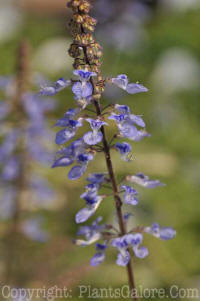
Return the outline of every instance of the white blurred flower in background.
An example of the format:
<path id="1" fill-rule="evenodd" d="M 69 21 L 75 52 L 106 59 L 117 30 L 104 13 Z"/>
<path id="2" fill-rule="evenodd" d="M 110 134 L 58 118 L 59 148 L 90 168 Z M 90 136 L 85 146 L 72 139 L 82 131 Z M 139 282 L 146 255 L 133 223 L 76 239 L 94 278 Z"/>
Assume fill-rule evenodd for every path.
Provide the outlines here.
<path id="1" fill-rule="evenodd" d="M 163 8 L 167 8 L 171 10 L 180 11 L 184 11 L 190 9 L 196 9 L 200 7 L 200 0 L 161 0 L 161 4 L 165 7 Z"/>
<path id="2" fill-rule="evenodd" d="M 0 0 L 0 43 L 4 42 L 10 39 L 21 29 L 23 22 L 23 16 L 22 12 L 13 5 L 12 6 L 13 1 L 7 0 Z"/>
<path id="3" fill-rule="evenodd" d="M 60 72 L 68 70 L 71 72 L 72 67 L 72 60 L 68 55 L 67 57 L 67 52 L 71 43 L 72 42 L 66 40 L 66 38 L 61 37 L 59 38 L 51 39 L 46 41 L 41 44 L 35 54 L 33 61 L 33 68 L 37 71 L 50 75 L 53 75 Z"/>
<path id="4" fill-rule="evenodd" d="M 170 94 L 176 92 L 197 88 L 199 86 L 200 72 L 200 65 L 198 59 L 190 52 L 184 49 L 180 48 L 171 48 L 163 53 L 160 58 L 157 62 L 154 70 L 152 74 L 153 85 L 155 89 L 169 95 Z"/>

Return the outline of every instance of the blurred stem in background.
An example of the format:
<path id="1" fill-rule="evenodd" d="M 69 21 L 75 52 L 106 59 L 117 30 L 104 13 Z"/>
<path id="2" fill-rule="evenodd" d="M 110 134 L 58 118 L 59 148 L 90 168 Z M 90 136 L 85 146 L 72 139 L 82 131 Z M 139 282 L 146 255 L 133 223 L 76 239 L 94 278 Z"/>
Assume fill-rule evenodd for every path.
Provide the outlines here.
<path id="1" fill-rule="evenodd" d="M 11 223 L 9 231 L 7 238 L 7 243 L 6 247 L 7 249 L 6 256 L 7 256 L 5 264 L 5 283 L 16 285 L 18 285 L 20 280 L 19 276 L 20 262 L 19 258 L 22 250 L 23 249 L 21 243 L 22 243 L 20 229 L 20 222 L 22 207 L 21 209 L 21 204 L 24 192 L 27 187 L 27 182 L 29 170 L 28 156 L 26 148 L 23 142 L 23 136 L 19 141 L 17 148 L 18 156 L 19 168 L 19 172 L 18 176 L 15 180 L 15 184 L 17 188 L 17 191 L 14 203 L 13 215 L 11 219 Z M 28 91 L 30 83 L 30 46 L 28 40 L 22 40 L 18 48 L 17 54 L 16 77 L 16 92 L 11 102 L 14 121 L 15 124 L 13 125 L 16 129 L 20 128 L 22 130 L 26 122 L 26 118 L 22 104 L 23 100 L 23 95 Z"/>

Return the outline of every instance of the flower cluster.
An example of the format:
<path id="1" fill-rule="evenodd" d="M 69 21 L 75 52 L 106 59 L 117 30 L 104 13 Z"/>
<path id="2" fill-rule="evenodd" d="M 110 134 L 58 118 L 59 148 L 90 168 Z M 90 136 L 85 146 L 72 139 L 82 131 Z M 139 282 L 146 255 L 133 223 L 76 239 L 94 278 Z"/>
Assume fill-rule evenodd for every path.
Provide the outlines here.
<path id="1" fill-rule="evenodd" d="M 1 198 L 0 207 L 0 219 L 11 219 L 16 213 L 16 200 L 21 197 L 23 190 L 29 195 L 29 200 L 39 207 L 45 207 L 52 203 L 54 197 L 54 193 L 46 180 L 32 171 L 32 162 L 38 163 L 49 164 L 53 159 L 53 149 L 49 147 L 49 139 L 52 139 L 52 133 L 48 128 L 45 118 L 45 113 L 54 109 L 55 103 L 53 99 L 47 98 L 43 99 L 35 94 L 28 92 L 23 94 L 18 104 L 16 103 L 14 95 L 9 100 L 1 101 L 0 108 L 1 139 L 0 152 L 0 176 L 1 180 L 0 191 Z M 40 232 L 41 220 L 39 224 L 32 218 L 31 227 L 28 220 L 24 222 L 21 229 L 28 236 L 34 238 L 31 233 L 31 229 L 35 228 L 34 237 L 41 241 Z M 1 88 L 8 97 L 8 92 L 15 83 L 14 79 L 4 79 L 1 77 Z"/>
<path id="2" fill-rule="evenodd" d="M 149 253 L 148 249 L 144 246 L 141 245 L 143 241 L 143 233 L 148 233 L 162 240 L 168 240 L 174 238 L 175 234 L 176 234 L 175 230 L 169 227 L 161 227 L 157 224 L 153 224 L 152 226 L 148 227 L 141 227 L 137 229 L 132 230 L 132 233 L 129 233 L 122 236 L 117 236 L 117 234 L 113 232 L 108 234 L 109 233 L 105 231 L 108 227 L 108 225 L 103 224 L 99 226 L 99 222 L 103 219 L 99 216 L 96 221 L 90 226 L 81 226 L 77 234 L 78 236 L 84 236 L 85 239 L 79 239 L 75 240 L 75 243 L 80 246 L 86 246 L 91 244 L 96 243 L 96 254 L 92 257 L 90 262 L 92 266 L 96 266 L 103 262 L 106 257 L 105 252 L 108 247 L 113 247 L 117 249 L 118 253 L 117 257 L 116 264 L 120 266 L 125 266 L 129 263 L 130 259 L 130 248 L 132 249 L 136 257 L 141 259 L 146 257 Z M 101 243 L 97 242 L 97 241 L 101 240 Z M 111 226 L 109 225 L 109 229 Z"/>
<path id="3" fill-rule="evenodd" d="M 79 196 L 85 201 L 85 205 L 76 215 L 76 223 L 83 223 L 96 213 L 97 209 L 108 195 L 99 192 L 106 184 L 107 188 L 111 189 L 115 204 L 119 225 L 119 229 L 110 224 L 99 225 L 101 218 L 97 218 L 90 226 L 82 226 L 77 234 L 84 238 L 74 240 L 78 246 L 86 246 L 96 242 L 96 252 L 91 261 L 92 267 L 100 264 L 105 258 L 105 253 L 109 246 L 116 249 L 118 253 L 116 264 L 123 266 L 130 265 L 130 249 L 132 248 L 136 257 L 143 258 L 148 255 L 148 249 L 142 245 L 143 235 L 147 233 L 164 240 L 172 239 L 175 235 L 175 230 L 167 227 L 162 229 L 157 223 L 149 227 L 137 227 L 128 231 L 127 226 L 128 219 L 132 216 L 131 212 L 124 214 L 121 209 L 124 204 L 134 206 L 138 204 L 138 193 L 134 185 L 139 185 L 146 188 L 152 188 L 165 185 L 158 180 L 152 180 L 147 176 L 141 173 L 127 176 L 123 183 L 117 183 L 115 176 L 111 154 L 112 150 L 116 150 L 124 161 L 131 162 L 131 145 L 124 141 L 117 141 L 112 145 L 113 140 L 117 138 L 126 138 L 132 141 L 139 141 L 143 138 L 151 135 L 145 131 L 145 123 L 141 115 L 133 114 L 127 105 L 109 104 L 103 109 L 100 104 L 100 99 L 106 85 L 114 85 L 130 94 L 134 94 L 149 91 L 146 87 L 138 83 L 129 83 L 127 75 L 123 74 L 109 78 L 102 78 L 99 68 L 100 64 L 101 48 L 92 35 L 96 21 L 89 16 L 90 4 L 87 0 L 70 0 L 67 5 L 74 11 L 70 24 L 74 40 L 69 50 L 69 54 L 74 58 L 74 74 L 79 79 L 59 79 L 54 85 L 41 88 L 40 95 L 52 95 L 66 87 L 71 87 L 77 108 L 68 110 L 61 119 L 56 122 L 56 126 L 63 127 L 56 135 L 55 143 L 63 146 L 58 152 L 52 167 L 65 167 L 74 164 L 67 175 L 69 179 L 74 180 L 80 177 L 85 173 L 89 161 L 94 160 L 99 151 L 104 153 L 107 167 L 107 173 L 90 174 L 87 179 L 86 191 Z M 107 140 L 106 133 L 110 120 L 114 120 L 118 131 L 109 143 Z M 91 130 L 83 134 L 83 136 L 65 145 L 78 134 L 78 129 L 89 122 Z"/>

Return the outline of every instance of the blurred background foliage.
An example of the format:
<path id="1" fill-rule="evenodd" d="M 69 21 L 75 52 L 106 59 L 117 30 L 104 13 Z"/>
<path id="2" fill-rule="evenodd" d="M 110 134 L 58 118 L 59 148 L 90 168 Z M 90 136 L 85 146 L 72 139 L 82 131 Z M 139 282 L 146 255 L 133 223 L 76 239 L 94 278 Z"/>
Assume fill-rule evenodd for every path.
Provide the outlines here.
<path id="1" fill-rule="evenodd" d="M 95 0 L 93 13 L 98 19 L 97 36 L 104 49 L 103 66 L 103 74 L 107 76 L 125 73 L 134 81 L 139 81 L 149 88 L 149 93 L 129 96 L 118 90 L 105 91 L 103 101 L 129 105 L 134 113 L 144 115 L 148 130 L 153 136 L 132 144 L 134 160 L 129 164 L 120 161 L 117 152 L 112 154 L 117 177 L 141 171 L 153 178 L 159 178 L 168 185 L 163 188 L 158 188 L 152 191 L 140 190 L 140 204 L 133 211 L 132 225 L 142 224 L 147 225 L 155 221 L 165 226 L 173 226 L 177 231 L 176 239 L 166 242 L 146 237 L 145 244 L 150 249 L 150 255 L 144 260 L 134 259 L 136 283 L 145 287 L 168 287 L 174 283 L 182 287 L 196 287 L 200 290 L 200 247 L 199 242 L 200 234 L 200 208 L 199 203 L 200 181 L 199 171 L 200 167 L 200 141 L 199 137 L 200 123 L 199 81 L 200 77 L 200 43 L 199 38 L 200 18 L 199 1 L 174 0 L 140 1 Z M 54 207 L 40 211 L 46 218 L 45 226 L 51 237 L 47 243 L 41 244 L 24 239 L 18 253 L 19 258 L 15 286 L 23 287 L 66 286 L 73 290 L 73 300 L 77 300 L 78 291 L 77 286 L 83 284 L 97 287 L 120 286 L 127 283 L 125 269 L 115 265 L 116 252 L 109 251 L 106 262 L 94 269 L 89 266 L 89 260 L 94 252 L 93 247 L 79 248 L 73 245 L 71 241 L 77 230 L 74 218 L 75 213 L 82 207 L 83 203 L 79 196 L 84 189 L 85 177 L 73 182 L 67 180 L 67 170 L 63 168 L 54 170 L 35 166 L 51 183 L 57 194 Z M 31 59 L 32 71 L 41 73 L 51 80 L 55 80 L 59 77 L 70 78 L 72 73 L 71 60 L 67 52 L 71 39 L 67 26 L 69 11 L 65 7 L 65 1 L 42 0 L 7 1 L 0 0 L 0 61 L 1 75 L 15 74 L 16 58 L 16 50 L 21 39 L 26 36 L 32 47 Z M 57 95 L 57 108 L 49 116 L 49 126 L 51 127 L 57 118 L 61 117 L 67 109 L 75 105 L 71 91 L 64 90 Z M 115 221 L 112 198 L 103 203 L 98 211 L 105 221 Z M 105 171 L 104 157 L 98 154 L 99 158 L 89 165 L 87 172 Z M 0 273 L 4 270 L 3 254 L 0 264 Z M 6 221 L 0 227 L 2 234 L 6 228 Z M 115 130 L 114 126 L 109 133 L 110 137 Z"/>

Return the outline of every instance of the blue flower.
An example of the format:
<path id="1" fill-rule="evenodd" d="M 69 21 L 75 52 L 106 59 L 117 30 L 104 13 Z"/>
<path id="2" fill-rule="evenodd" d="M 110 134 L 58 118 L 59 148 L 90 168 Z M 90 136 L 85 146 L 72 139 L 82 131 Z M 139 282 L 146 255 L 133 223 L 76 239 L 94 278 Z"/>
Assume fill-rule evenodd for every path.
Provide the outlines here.
<path id="1" fill-rule="evenodd" d="M 139 141 L 146 136 L 151 136 L 144 129 L 140 130 L 138 130 L 136 126 L 142 127 L 143 128 L 145 127 L 145 123 L 141 116 L 132 114 L 129 107 L 125 105 L 121 105 L 115 104 L 115 109 L 121 114 L 117 114 L 112 112 L 108 119 L 114 120 L 116 123 L 119 130 L 119 134 L 121 137 L 125 137 L 131 140 L 138 141 Z"/>
<path id="2" fill-rule="evenodd" d="M 45 242 L 49 239 L 49 235 L 46 231 L 41 228 L 42 224 L 42 219 L 40 218 L 31 218 L 33 219 L 26 220 L 26 221 L 22 223 L 21 228 L 24 233 L 26 236 L 34 241 Z"/>
<path id="3" fill-rule="evenodd" d="M 130 109 L 127 105 L 123 105 L 115 104 L 115 106 L 114 106 L 116 110 L 119 110 L 117 111 L 121 114 L 129 115 L 130 113 Z"/>
<path id="4" fill-rule="evenodd" d="M 15 149 L 16 146 L 19 138 L 20 132 L 19 130 L 13 130 L 8 133 L 7 133 L 1 146 L 0 147 L 0 162 L 2 162 L 4 163 L 8 157 L 12 154 Z"/>
<path id="5" fill-rule="evenodd" d="M 91 76 L 95 76 L 98 75 L 94 72 L 92 72 L 85 70 L 75 70 L 74 69 L 73 74 L 79 77 L 80 81 L 89 81 Z"/>
<path id="6" fill-rule="evenodd" d="M 81 177 L 85 172 L 89 161 L 93 160 L 93 155 L 89 153 L 87 154 L 81 154 L 77 156 L 77 162 L 79 165 L 74 166 L 69 172 L 68 174 L 68 178 L 71 180 L 75 180 Z"/>
<path id="7" fill-rule="evenodd" d="M 142 173 L 137 173 L 137 174 L 132 176 L 128 176 L 126 177 L 127 181 L 132 182 L 130 183 L 135 183 L 146 188 L 150 188 L 148 189 L 154 188 L 158 186 L 164 186 L 166 185 L 162 183 L 158 180 L 149 180 L 149 177 L 147 176 Z"/>
<path id="8" fill-rule="evenodd" d="M 62 129 L 64 130 L 60 130 L 56 135 L 56 136 L 55 140 L 56 144 L 60 145 L 65 143 L 71 139 L 75 136 L 76 132 L 74 129 Z"/>
<path id="9" fill-rule="evenodd" d="M 105 259 L 106 258 L 105 251 L 106 250 L 108 246 L 106 244 L 102 244 L 98 243 L 96 245 L 96 249 L 97 253 L 91 258 L 90 263 L 91 266 L 97 266 L 102 263 Z"/>
<path id="10" fill-rule="evenodd" d="M 154 236 L 163 240 L 169 240 L 174 238 L 176 234 L 176 232 L 173 228 L 169 227 L 160 227 L 157 223 L 153 223 L 151 227 L 146 227 L 144 228 L 144 232 L 151 234 Z"/>
<path id="11" fill-rule="evenodd" d="M 40 95 L 51 96 L 55 95 L 57 93 L 67 87 L 71 85 L 71 80 L 66 80 L 62 78 L 61 78 L 57 80 L 54 85 L 50 86 L 41 87 L 40 94 Z"/>
<path id="12" fill-rule="evenodd" d="M 79 178 L 85 173 L 87 166 L 85 165 L 77 165 L 73 167 L 72 168 L 69 172 L 68 175 L 68 179 L 73 180 L 75 180 Z"/>
<path id="13" fill-rule="evenodd" d="M 127 91 L 130 94 L 134 94 L 143 92 L 147 92 L 148 90 L 147 88 L 140 84 L 136 83 L 131 83 L 129 84 L 128 78 L 125 74 L 121 74 L 114 78 L 111 79 L 112 83 L 116 85 L 120 88 Z"/>
<path id="14" fill-rule="evenodd" d="M 88 121 L 90 124 L 92 131 L 87 132 L 83 137 L 84 141 L 89 145 L 93 145 L 97 144 L 102 141 L 103 136 L 101 132 L 99 132 L 100 129 L 102 125 L 107 125 L 107 123 L 98 119 L 94 120 L 96 119 L 87 118 L 86 121 Z"/>
<path id="15" fill-rule="evenodd" d="M 81 197 L 79 198 L 85 199 L 88 204 L 92 204 L 96 202 L 97 192 L 98 194 L 99 185 L 97 184 L 89 184 L 87 185 L 86 186 L 86 192 L 85 192 L 79 196 Z"/>
<path id="16" fill-rule="evenodd" d="M 84 208 L 79 211 L 76 215 L 76 221 L 77 223 L 81 223 L 85 221 L 94 214 L 103 199 L 103 196 L 99 196 L 98 193 L 99 184 L 90 184 L 86 186 L 86 192 L 82 194 L 81 195 L 80 197 L 84 199 L 86 202 L 87 207 Z"/>
<path id="17" fill-rule="evenodd" d="M 69 157 L 65 156 L 64 156 L 62 157 L 61 157 L 55 160 L 52 166 L 52 168 L 59 167 L 68 166 L 70 165 L 75 161 Z"/>
<path id="18" fill-rule="evenodd" d="M 125 121 L 127 116 L 126 114 L 118 114 L 112 113 L 108 118 L 108 119 L 113 120 L 118 124 L 119 124 Z"/>
<path id="19" fill-rule="evenodd" d="M 118 254 L 116 262 L 117 265 L 121 266 L 125 266 L 129 263 L 130 259 L 130 254 L 127 250 L 121 249 L 119 253 Z"/>
<path id="20" fill-rule="evenodd" d="M 76 245 L 82 246 L 86 246 L 91 244 L 97 241 L 102 238 L 101 232 L 105 227 L 105 225 L 99 225 L 102 219 L 101 217 L 98 217 L 92 224 L 91 226 L 81 226 L 77 234 L 78 235 L 84 236 L 85 239 L 78 239 L 74 241 Z"/>
<path id="21" fill-rule="evenodd" d="M 9 104 L 5 102 L 1 102 L 0 105 L 0 121 L 4 119 L 8 114 L 10 112 L 10 108 Z"/>
<path id="22" fill-rule="evenodd" d="M 74 137 L 76 133 L 77 129 L 77 128 L 82 126 L 82 118 L 77 119 L 79 120 L 68 120 L 68 123 L 66 128 L 59 131 L 56 135 L 56 136 L 55 140 L 56 144 L 60 145 L 65 143 Z"/>
<path id="23" fill-rule="evenodd" d="M 79 178 L 83 175 L 86 170 L 89 161 L 93 160 L 93 156 L 92 154 L 87 152 L 86 147 L 86 145 L 82 138 L 79 138 L 71 143 L 71 145 L 64 148 L 58 151 L 57 154 L 59 157 L 54 162 L 52 166 L 53 168 L 57 167 L 68 166 L 72 164 L 73 164 L 76 160 L 78 165 L 73 166 L 69 172 L 68 174 L 68 178 L 72 180 L 78 179 Z"/>
<path id="24" fill-rule="evenodd" d="M 137 205 L 138 203 L 138 199 L 136 197 L 137 193 L 138 194 L 136 190 L 135 189 L 131 187 L 126 185 L 122 185 L 120 188 L 124 190 L 125 190 L 125 192 L 123 196 L 124 202 L 124 203 L 132 205 Z"/>
<path id="25" fill-rule="evenodd" d="M 55 124 L 55 126 L 64 127 L 66 127 L 70 125 L 70 120 L 74 120 L 74 116 L 75 117 L 78 112 L 79 114 L 79 109 L 77 108 L 75 109 L 69 109 L 64 115 L 64 117 L 58 120 L 57 121 Z"/>
<path id="26" fill-rule="evenodd" d="M 16 179 L 19 174 L 20 170 L 20 166 L 18 157 L 17 156 L 13 156 L 9 158 L 7 162 L 6 160 L 4 167 L 2 171 L 2 175 L 1 176 L 4 181 L 11 181 L 15 179 Z"/>
<path id="27" fill-rule="evenodd" d="M 121 157 L 124 161 L 128 161 L 132 160 L 130 158 L 131 149 L 132 149 L 130 145 L 131 144 L 129 144 L 125 142 L 121 143 L 117 142 L 114 146 L 120 153 Z"/>
<path id="28" fill-rule="evenodd" d="M 89 174 L 87 178 L 87 181 L 91 182 L 93 184 L 102 184 L 105 180 L 105 173 L 91 173 L 93 174 Z"/>
<path id="29" fill-rule="evenodd" d="M 127 249 L 128 247 L 128 245 L 124 238 L 124 235 L 123 237 L 119 237 L 112 240 L 110 245 L 118 249 L 119 252 L 117 258 L 116 264 L 120 266 L 126 266 L 128 263 L 130 259 L 130 255 Z"/>
<path id="30" fill-rule="evenodd" d="M 79 81 L 75 82 L 72 88 L 72 92 L 73 92 L 75 96 L 75 100 L 77 100 L 79 105 L 83 108 L 84 108 L 90 103 L 93 91 L 93 87 L 91 83 L 89 81 L 91 76 L 96 76 L 96 73 L 85 70 L 75 70 L 73 73 L 79 77 Z"/>
<path id="31" fill-rule="evenodd" d="M 81 82 L 75 82 L 72 88 L 72 92 L 73 92 L 75 96 L 75 100 L 79 101 L 83 100 L 83 108 L 89 103 L 91 99 L 90 97 L 92 96 L 93 90 L 92 84 L 90 82 L 86 82 L 85 81 Z M 85 103 L 84 101 L 85 99 Z M 81 102 L 80 103 L 81 105 Z"/>
<path id="32" fill-rule="evenodd" d="M 130 255 L 128 251 L 128 246 L 132 247 L 133 250 L 136 257 L 141 258 L 143 258 L 147 256 L 148 255 L 148 251 L 147 248 L 142 246 L 141 248 L 140 244 L 142 243 L 143 237 L 141 233 L 135 233 L 133 234 L 127 234 L 121 237 L 114 238 L 111 242 L 111 246 L 112 246 L 118 249 L 119 252 L 116 263 L 119 265 L 124 266 L 126 266 L 128 263 L 130 259 Z"/>

